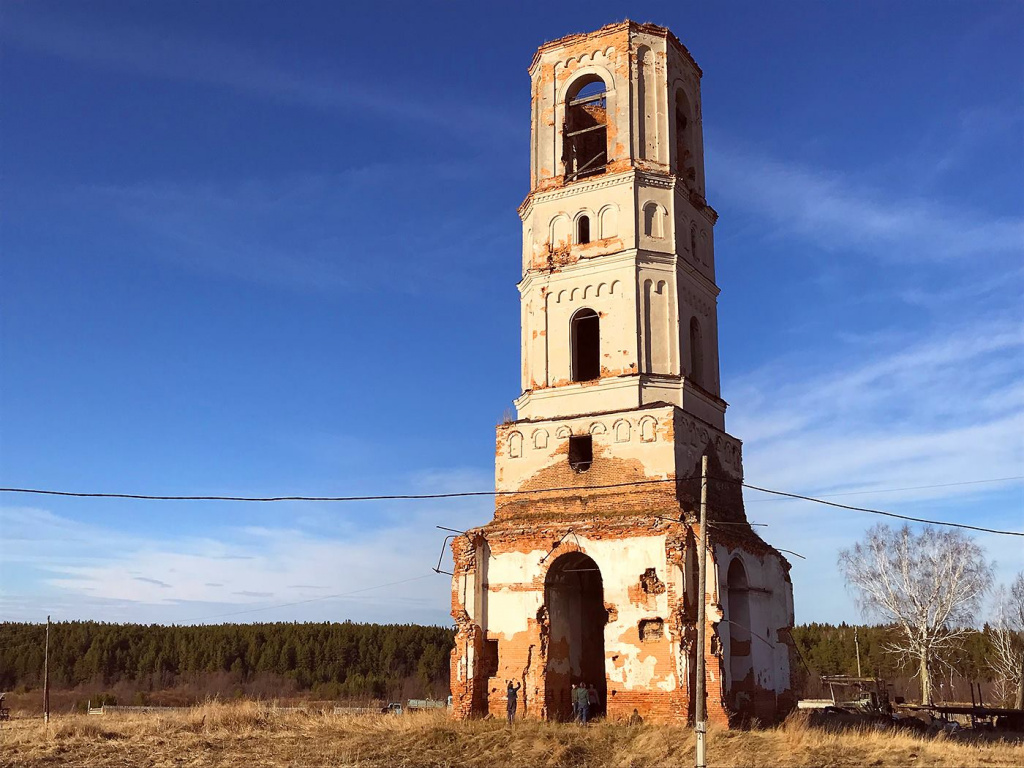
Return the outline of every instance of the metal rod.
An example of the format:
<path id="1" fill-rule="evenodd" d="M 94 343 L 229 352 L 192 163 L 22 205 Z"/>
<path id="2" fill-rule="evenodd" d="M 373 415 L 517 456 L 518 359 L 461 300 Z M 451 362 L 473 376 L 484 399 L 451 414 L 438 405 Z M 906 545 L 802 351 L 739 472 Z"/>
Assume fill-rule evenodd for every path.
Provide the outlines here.
<path id="1" fill-rule="evenodd" d="M 456 538 L 455 534 L 446 536 L 442 545 L 437 566 L 433 569 L 435 573 L 449 573 L 439 570 L 445 553 L 445 549 L 449 540 Z M 454 575 L 453 573 L 448 575 Z M 451 530 L 449 529 L 443 529 L 446 530 Z"/>
<path id="2" fill-rule="evenodd" d="M 751 636 L 755 637 L 763 642 L 771 648 L 775 649 L 775 645 L 764 637 L 750 629 L 749 627 L 724 618 L 721 620 L 729 624 L 743 629 L 750 633 Z M 734 590 L 730 589 L 730 595 Z"/>
<path id="3" fill-rule="evenodd" d="M 806 560 L 807 558 L 804 556 L 800 554 L 790 550 L 783 549 L 779 549 L 777 548 L 779 552 L 784 552 Z"/>
<path id="4" fill-rule="evenodd" d="M 708 457 L 705 453 L 702 457 L 701 475 L 700 520 L 698 550 L 697 629 L 697 653 L 695 717 L 695 768 L 706 768 L 706 746 L 705 742 L 706 730 L 705 674 L 706 615 L 707 521 Z"/>
<path id="5" fill-rule="evenodd" d="M 593 95 L 576 99 L 570 101 L 568 107 L 576 106 L 597 101 L 603 101 L 606 97 L 606 91 Z"/>
<path id="6" fill-rule="evenodd" d="M 453 533 L 462 534 L 466 534 L 467 532 L 462 530 L 449 528 L 444 526 L 436 525 L 435 527 L 438 529 L 448 531 Z"/>
<path id="7" fill-rule="evenodd" d="M 599 124 L 597 125 L 573 131 L 568 131 L 563 134 L 567 137 L 574 137 L 586 133 L 601 129 L 607 128 L 607 125 L 603 124 Z"/>

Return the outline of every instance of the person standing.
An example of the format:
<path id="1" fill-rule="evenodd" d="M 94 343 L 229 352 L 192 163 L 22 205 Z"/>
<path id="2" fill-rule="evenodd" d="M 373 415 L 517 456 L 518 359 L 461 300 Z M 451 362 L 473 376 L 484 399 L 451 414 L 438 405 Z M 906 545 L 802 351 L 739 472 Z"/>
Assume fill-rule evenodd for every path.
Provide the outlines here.
<path id="1" fill-rule="evenodd" d="M 517 707 L 518 692 L 523 684 L 519 683 L 514 686 L 510 679 L 507 683 L 507 718 L 510 725 L 514 723 Z"/>
<path id="2" fill-rule="evenodd" d="M 585 683 L 580 683 L 576 690 L 575 696 L 577 707 L 579 721 L 583 724 L 588 723 L 589 711 L 589 699 L 587 687 Z"/>
<path id="3" fill-rule="evenodd" d="M 599 714 L 601 709 L 600 704 L 600 697 L 598 691 L 592 682 L 587 690 L 588 702 L 588 713 L 590 717 L 594 717 Z"/>
<path id="4" fill-rule="evenodd" d="M 579 685 L 576 683 L 572 683 L 571 690 L 571 702 L 573 714 L 573 722 L 578 721 L 580 717 L 578 699 L 578 689 Z"/>

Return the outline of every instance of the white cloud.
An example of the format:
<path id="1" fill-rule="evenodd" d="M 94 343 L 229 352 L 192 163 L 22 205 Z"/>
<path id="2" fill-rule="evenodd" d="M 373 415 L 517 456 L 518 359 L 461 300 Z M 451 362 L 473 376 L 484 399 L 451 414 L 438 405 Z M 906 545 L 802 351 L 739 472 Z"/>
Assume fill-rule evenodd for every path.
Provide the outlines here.
<path id="1" fill-rule="evenodd" d="M 944 519 L 988 527 L 1024 530 L 1024 487 L 1019 480 L 988 484 L 949 485 L 956 482 L 1024 476 L 1024 337 L 1017 323 L 990 321 L 937 337 L 896 337 L 852 338 L 811 362 L 801 364 L 790 358 L 726 384 L 731 392 L 730 431 L 744 440 L 745 475 L 751 484 L 815 496 L 844 493 L 834 501 L 933 519 Z M 746 491 L 748 518 L 771 525 L 762 534 L 770 543 L 807 555 L 808 561 L 793 559 L 798 620 L 851 620 L 856 614 L 836 568 L 837 551 L 858 538 L 879 517 L 795 501 L 783 501 Z M 978 534 L 996 560 L 1003 580 L 1024 566 L 1020 539 Z"/>
<path id="2" fill-rule="evenodd" d="M 433 527 L 438 524 L 461 529 L 490 520 L 490 498 L 444 499 L 416 502 L 363 503 L 346 509 L 344 522 L 328 533 L 321 524 L 316 532 L 290 527 L 246 526 L 224 529 L 217 538 L 126 535 L 115 528 L 76 521 L 37 508 L 0 508 L 0 529 L 5 531 L 0 576 L 8 591 L 0 599 L 3 618 L 38 620 L 41 602 L 56 619 L 81 618 L 162 622 L 292 620 L 338 620 L 448 622 L 450 577 L 433 573 L 446 534 Z M 457 468 L 450 470 L 423 470 L 408 481 L 415 493 L 438 493 L 469 488 L 487 490 L 492 481 L 489 473 Z M 47 595 L 43 601 L 31 594 L 39 586 L 14 587 L 14 572 L 23 569 L 33 570 Z M 441 569 L 450 570 L 450 551 L 445 547 Z"/>
<path id="3" fill-rule="evenodd" d="M 839 173 L 817 170 L 757 155 L 734 146 L 714 144 L 709 157 L 709 178 L 715 178 L 714 193 L 745 209 L 766 217 L 774 223 L 777 235 L 796 236 L 828 252 L 856 250 L 882 262 L 926 262 L 1021 253 L 1024 249 L 1024 220 L 1020 217 L 994 217 L 964 205 L 954 208 L 927 197 L 884 190 L 859 183 Z"/>

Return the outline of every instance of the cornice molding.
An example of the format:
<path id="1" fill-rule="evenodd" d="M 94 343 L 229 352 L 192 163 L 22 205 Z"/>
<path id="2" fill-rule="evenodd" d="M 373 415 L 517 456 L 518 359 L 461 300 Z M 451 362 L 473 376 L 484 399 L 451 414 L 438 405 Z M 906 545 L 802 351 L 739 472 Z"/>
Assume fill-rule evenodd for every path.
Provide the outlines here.
<path id="1" fill-rule="evenodd" d="M 577 182 L 550 190 L 529 193 L 519 208 L 520 220 L 525 220 L 536 203 L 543 203 L 575 195 L 628 183 L 633 180 L 636 174 L 635 168 L 621 173 L 596 177 L 592 181 L 588 180 Z"/>

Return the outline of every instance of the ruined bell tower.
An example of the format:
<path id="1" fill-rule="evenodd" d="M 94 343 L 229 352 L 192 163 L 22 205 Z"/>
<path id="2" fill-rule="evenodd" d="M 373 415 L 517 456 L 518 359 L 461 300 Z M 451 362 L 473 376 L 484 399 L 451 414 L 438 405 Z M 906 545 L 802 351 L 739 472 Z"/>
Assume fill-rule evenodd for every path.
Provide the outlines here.
<path id="1" fill-rule="evenodd" d="M 741 443 L 724 431 L 726 404 L 720 395 L 713 227 L 718 217 L 705 198 L 700 67 L 668 29 L 628 21 L 543 44 L 528 69 L 532 80 L 531 189 L 519 210 L 523 225 L 521 300 L 522 395 L 515 401 L 519 419 L 496 428 L 496 509 L 493 521 L 454 539 L 453 612 L 458 629 L 452 659 L 452 691 L 456 715 L 504 713 L 507 680 L 523 683 L 518 710 L 526 716 L 561 720 L 571 715 L 570 688 L 575 681 L 595 685 L 608 717 L 627 717 L 635 708 L 647 718 L 684 720 L 692 716 L 696 652 L 706 656 L 709 718 L 725 722 L 733 712 L 772 719 L 791 705 L 789 657 L 793 619 L 789 563 L 750 528 L 743 509 Z M 701 457 L 707 453 L 711 463 L 707 594 L 697 595 L 696 515 Z M 697 600 L 707 601 L 708 646 L 695 648 Z"/>

